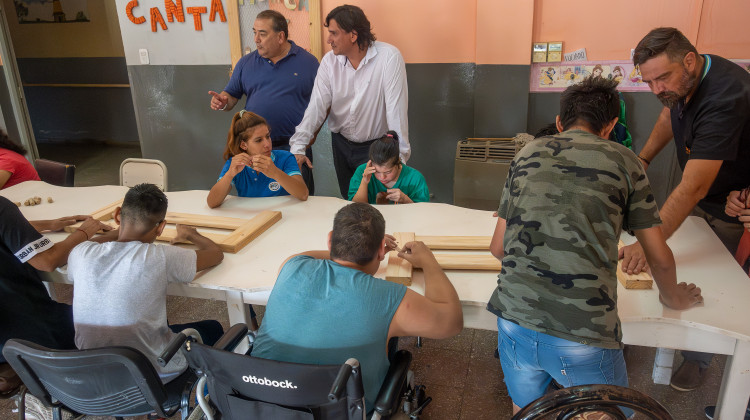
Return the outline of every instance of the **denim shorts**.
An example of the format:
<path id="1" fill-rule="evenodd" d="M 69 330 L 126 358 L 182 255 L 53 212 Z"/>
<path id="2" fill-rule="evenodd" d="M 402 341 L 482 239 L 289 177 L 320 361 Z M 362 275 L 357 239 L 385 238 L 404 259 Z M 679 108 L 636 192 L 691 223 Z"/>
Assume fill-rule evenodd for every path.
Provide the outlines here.
<path id="1" fill-rule="evenodd" d="M 560 386 L 567 387 L 589 384 L 607 384 L 628 387 L 628 379 L 622 349 L 607 349 L 581 344 L 528 329 L 498 317 L 498 349 L 505 382 L 510 396 L 516 406 L 523 407 L 544 395 L 553 378 Z M 634 412 L 630 409 L 622 408 L 626 417 L 631 417 Z"/>

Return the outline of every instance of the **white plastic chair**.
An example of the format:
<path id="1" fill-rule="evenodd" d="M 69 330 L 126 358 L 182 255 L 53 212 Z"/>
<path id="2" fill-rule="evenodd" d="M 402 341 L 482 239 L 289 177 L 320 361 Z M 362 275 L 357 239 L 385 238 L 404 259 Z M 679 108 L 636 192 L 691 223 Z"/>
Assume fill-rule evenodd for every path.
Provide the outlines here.
<path id="1" fill-rule="evenodd" d="M 123 161 L 120 167 L 120 185 L 131 187 L 143 183 L 150 183 L 155 185 L 163 191 L 167 191 L 167 169 L 163 162 L 153 159 L 128 158 Z"/>

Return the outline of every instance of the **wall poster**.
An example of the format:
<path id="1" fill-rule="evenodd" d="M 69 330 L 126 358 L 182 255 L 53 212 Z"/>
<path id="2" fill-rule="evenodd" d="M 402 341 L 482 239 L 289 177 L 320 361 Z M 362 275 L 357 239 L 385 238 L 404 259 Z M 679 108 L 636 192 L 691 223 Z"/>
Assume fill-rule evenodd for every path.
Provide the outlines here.
<path id="1" fill-rule="evenodd" d="M 89 22 L 87 7 L 87 0 L 13 0 L 19 23 L 25 24 L 34 23 L 58 23 Z"/>

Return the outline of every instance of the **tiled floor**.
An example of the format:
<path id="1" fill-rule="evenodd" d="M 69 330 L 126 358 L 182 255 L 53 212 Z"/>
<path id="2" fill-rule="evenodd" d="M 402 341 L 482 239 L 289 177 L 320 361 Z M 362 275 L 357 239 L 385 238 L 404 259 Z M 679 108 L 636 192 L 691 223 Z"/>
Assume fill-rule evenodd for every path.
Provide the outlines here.
<path id="1" fill-rule="evenodd" d="M 458 420 L 509 419 L 511 415 L 511 402 L 504 385 L 499 361 L 493 357 L 498 333 L 484 330 L 465 329 L 460 335 L 446 340 L 423 340 L 422 348 L 417 348 L 415 338 L 401 338 L 400 347 L 411 351 L 414 357 L 412 365 L 417 382 L 426 385 L 427 394 L 434 399 L 421 418 L 428 420 Z M 726 359 L 726 356 L 716 356 L 703 385 L 697 392 L 679 393 L 668 386 L 652 384 L 651 373 L 655 349 L 630 345 L 625 353 L 631 387 L 647 394 L 659 401 L 671 412 L 675 420 L 703 420 L 703 407 L 715 403 Z M 43 157 L 77 165 L 76 186 L 117 184 L 119 163 L 126 157 L 140 157 L 140 149 L 131 147 L 95 148 L 50 146 L 39 147 Z M 170 322 L 179 323 L 203 319 L 216 319 L 229 328 L 225 302 L 169 296 L 167 305 Z M 61 300 L 69 302 L 72 298 L 72 286 L 56 285 Z M 0 419 L 11 419 L 11 402 L 0 400 Z M 262 307 L 255 307 L 262 322 Z M 646 418 L 637 415 L 636 419 Z"/>

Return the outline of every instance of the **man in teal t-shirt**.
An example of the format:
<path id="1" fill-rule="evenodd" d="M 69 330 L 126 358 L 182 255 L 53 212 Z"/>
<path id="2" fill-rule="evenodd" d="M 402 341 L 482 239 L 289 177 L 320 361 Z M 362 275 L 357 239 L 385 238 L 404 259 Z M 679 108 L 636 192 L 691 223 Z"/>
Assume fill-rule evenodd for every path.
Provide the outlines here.
<path id="1" fill-rule="evenodd" d="M 329 251 L 310 251 L 290 257 L 284 264 L 269 298 L 264 318 L 252 351 L 252 356 L 281 361 L 311 364 L 343 364 L 348 358 L 355 357 L 362 367 L 366 406 L 370 412 L 389 365 L 386 349 L 389 338 L 401 336 L 419 336 L 433 338 L 447 338 L 459 333 L 463 325 L 462 310 L 456 291 L 439 266 L 432 253 L 421 241 L 403 244 L 399 255 L 424 271 L 425 297 L 403 286 L 373 277 L 387 252 L 396 248 L 392 238 L 385 235 L 385 222 L 379 211 L 368 204 L 352 203 L 341 209 L 335 216 L 333 230 L 328 236 Z"/>

